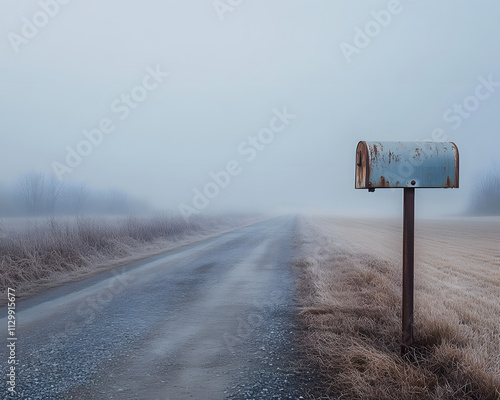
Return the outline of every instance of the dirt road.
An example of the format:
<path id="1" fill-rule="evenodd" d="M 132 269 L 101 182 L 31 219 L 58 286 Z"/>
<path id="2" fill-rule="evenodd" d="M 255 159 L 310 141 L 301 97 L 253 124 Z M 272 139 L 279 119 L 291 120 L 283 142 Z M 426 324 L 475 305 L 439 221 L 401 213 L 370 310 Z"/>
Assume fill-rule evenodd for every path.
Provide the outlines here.
<path id="1" fill-rule="evenodd" d="M 294 343 L 296 306 L 293 296 L 294 276 L 290 265 L 295 217 L 281 217 L 263 222 L 111 271 L 83 281 L 63 286 L 17 303 L 16 391 L 19 399 L 222 399 L 227 398 L 300 399 L 305 373 L 296 373 L 297 350 Z M 7 370 L 7 358 L 2 349 L 1 372 L 4 377 Z M 0 327 L 7 332 L 7 318 L 1 318 Z M 5 317 L 6 309 L 2 307 L 0 316 Z"/>

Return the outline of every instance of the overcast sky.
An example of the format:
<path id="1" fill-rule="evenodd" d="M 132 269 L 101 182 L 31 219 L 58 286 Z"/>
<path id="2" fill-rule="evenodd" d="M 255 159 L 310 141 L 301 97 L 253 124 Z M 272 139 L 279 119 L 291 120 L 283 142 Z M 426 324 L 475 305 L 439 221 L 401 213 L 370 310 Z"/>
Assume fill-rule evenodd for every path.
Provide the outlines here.
<path id="1" fill-rule="evenodd" d="M 26 170 L 55 171 L 67 182 L 86 182 L 91 188 L 119 188 L 151 202 L 156 207 L 178 210 L 181 203 L 196 209 L 196 200 L 202 212 L 241 209 L 293 210 L 297 208 L 379 214 L 386 211 L 401 215 L 401 190 L 377 190 L 374 194 L 354 189 L 355 147 L 359 140 L 409 141 L 431 139 L 434 131 L 458 145 L 461 158 L 461 189 L 417 191 L 417 211 L 446 215 L 464 209 L 479 171 L 500 155 L 500 54 L 498 50 L 500 3 L 493 0 L 477 2 L 450 0 L 432 1 L 220 0 L 59 0 L 24 1 L 0 0 L 0 25 L 3 38 L 0 42 L 1 180 L 8 183 Z M 201 200 L 194 194 L 209 185 L 210 199 Z"/>

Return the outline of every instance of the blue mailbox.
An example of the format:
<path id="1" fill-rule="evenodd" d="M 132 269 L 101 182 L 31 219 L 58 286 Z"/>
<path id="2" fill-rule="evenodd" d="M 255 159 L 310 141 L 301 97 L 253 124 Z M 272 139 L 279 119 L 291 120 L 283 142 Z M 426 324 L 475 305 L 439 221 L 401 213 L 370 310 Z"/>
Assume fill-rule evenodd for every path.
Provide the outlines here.
<path id="1" fill-rule="evenodd" d="M 390 142 L 360 141 L 357 146 L 356 153 L 356 189 L 362 189 L 389 188 L 459 188 L 459 155 L 457 146 L 451 142 Z"/>
<path id="2" fill-rule="evenodd" d="M 410 348 L 414 345 L 413 329 L 414 271 L 414 232 L 415 188 L 459 188 L 459 155 L 457 146 L 451 142 L 379 142 L 359 141 L 356 150 L 356 164 L 355 185 L 356 189 L 368 189 L 371 193 L 377 188 L 403 188 L 403 245 L 402 318 L 402 340 L 401 355 L 411 354 Z"/>

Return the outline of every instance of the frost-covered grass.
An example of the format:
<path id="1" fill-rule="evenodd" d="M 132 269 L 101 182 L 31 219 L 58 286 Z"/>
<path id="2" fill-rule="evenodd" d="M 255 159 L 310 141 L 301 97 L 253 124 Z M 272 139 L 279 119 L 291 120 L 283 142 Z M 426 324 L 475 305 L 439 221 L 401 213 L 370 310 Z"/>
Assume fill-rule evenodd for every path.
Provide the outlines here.
<path id="1" fill-rule="evenodd" d="M 171 248 L 246 224 L 256 220 L 256 216 L 202 216 L 186 220 L 176 217 L 158 216 L 154 217 L 91 218 L 18 220 L 12 219 L 0 225 L 0 293 L 8 287 L 15 288 L 18 296 L 30 295 L 45 287 L 49 287 L 94 274 L 107 268 L 151 255 L 166 251 Z"/>
<path id="2" fill-rule="evenodd" d="M 417 221 L 415 273 L 415 348 L 411 360 L 400 357 L 401 329 L 402 230 L 400 221 L 370 220 L 308 217 L 300 219 L 297 238 L 300 254 L 296 264 L 300 271 L 301 315 L 306 327 L 305 344 L 312 361 L 323 375 L 320 392 L 327 398 L 358 399 L 500 399 L 500 219 L 474 219 Z"/>

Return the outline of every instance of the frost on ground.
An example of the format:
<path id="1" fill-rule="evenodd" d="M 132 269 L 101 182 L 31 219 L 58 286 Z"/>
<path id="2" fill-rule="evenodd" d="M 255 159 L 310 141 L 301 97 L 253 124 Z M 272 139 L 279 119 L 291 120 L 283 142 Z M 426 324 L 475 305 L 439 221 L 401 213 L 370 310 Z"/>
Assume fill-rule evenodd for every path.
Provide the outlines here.
<path id="1" fill-rule="evenodd" d="M 415 235 L 415 349 L 410 360 L 399 356 L 401 331 L 402 230 L 401 220 L 326 218 L 301 217 L 297 233 L 298 258 L 295 264 L 301 272 L 300 286 L 301 314 L 307 329 L 305 344 L 313 362 L 325 377 L 324 386 L 318 389 L 324 395 L 339 396 L 343 399 L 456 399 L 500 399 L 500 219 L 478 219 L 474 218 L 431 220 L 417 220 Z"/>
<path id="2" fill-rule="evenodd" d="M 187 220 L 181 218 L 161 216 L 155 217 L 76 218 L 68 219 L 11 219 L 0 227 L 0 292 L 4 292 L 8 287 L 15 288 L 17 297 L 31 296 L 42 290 L 93 275 L 116 266 L 127 264 L 136 260 L 162 253 L 175 248 L 258 221 L 259 217 L 248 215 L 223 216 L 201 216 Z M 0 305 L 6 304 L 6 296 L 1 296 Z"/>

